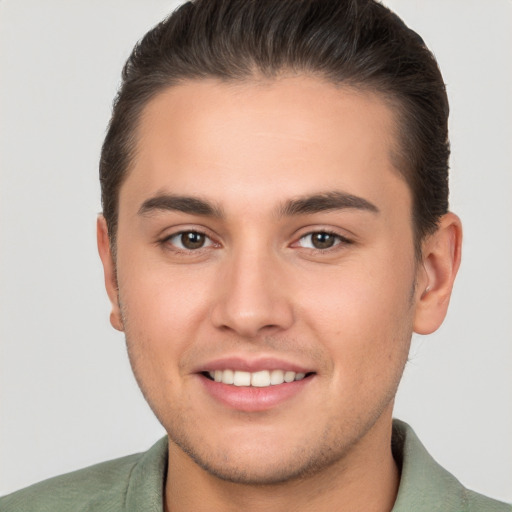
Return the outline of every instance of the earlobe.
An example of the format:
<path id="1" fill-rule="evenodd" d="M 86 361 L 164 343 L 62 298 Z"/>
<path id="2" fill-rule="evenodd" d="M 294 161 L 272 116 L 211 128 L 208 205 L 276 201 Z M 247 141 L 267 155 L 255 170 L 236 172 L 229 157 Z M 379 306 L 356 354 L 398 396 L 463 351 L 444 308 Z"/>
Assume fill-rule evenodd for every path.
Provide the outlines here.
<path id="1" fill-rule="evenodd" d="M 97 242 L 99 255 L 103 265 L 104 273 L 104 278 L 106 290 L 112 306 L 110 317 L 110 321 L 112 325 L 116 330 L 123 331 L 124 329 L 119 303 L 118 289 L 115 264 L 110 245 L 107 225 L 104 217 L 99 214 L 97 221 Z"/>
<path id="2" fill-rule="evenodd" d="M 443 216 L 436 231 L 424 241 L 422 251 L 422 267 L 421 274 L 418 278 L 418 284 L 414 325 L 414 331 L 419 334 L 430 334 L 439 328 L 446 315 L 454 282 L 461 261 L 462 228 L 460 220 L 456 215 L 450 212 Z"/>

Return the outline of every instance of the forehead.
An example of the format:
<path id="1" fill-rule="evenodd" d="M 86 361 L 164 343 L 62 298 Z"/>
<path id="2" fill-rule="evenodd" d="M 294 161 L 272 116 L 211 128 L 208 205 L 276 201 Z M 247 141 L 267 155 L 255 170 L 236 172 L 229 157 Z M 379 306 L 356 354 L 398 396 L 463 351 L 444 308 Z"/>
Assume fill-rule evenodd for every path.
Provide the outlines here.
<path id="1" fill-rule="evenodd" d="M 152 99 L 143 110 L 137 132 L 137 151 L 129 176 L 121 189 L 120 208 L 124 198 L 133 199 L 133 195 L 153 195 L 161 191 L 211 197 L 244 208 L 249 198 L 265 198 L 265 202 L 281 201 L 283 197 L 339 189 L 349 193 L 370 195 L 374 201 L 387 190 L 393 195 L 397 185 L 405 186 L 392 163 L 392 152 L 395 142 L 395 118 L 388 105 L 378 95 L 345 87 L 338 87 L 315 78 L 301 76 L 270 81 L 224 82 L 213 80 L 190 81 L 169 88 Z"/>

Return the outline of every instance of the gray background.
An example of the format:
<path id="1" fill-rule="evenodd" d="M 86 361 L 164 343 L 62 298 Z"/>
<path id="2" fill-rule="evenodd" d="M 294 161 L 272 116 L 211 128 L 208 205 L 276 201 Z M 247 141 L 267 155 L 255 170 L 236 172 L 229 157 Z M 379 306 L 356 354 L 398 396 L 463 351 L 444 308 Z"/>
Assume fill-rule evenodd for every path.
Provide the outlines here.
<path id="1" fill-rule="evenodd" d="M 71 1 L 3 0 L 0 4 L 0 259 L 0 494 L 79 467 L 147 448 L 164 433 L 145 403 L 130 373 L 122 335 L 113 331 L 108 322 L 109 309 L 95 246 L 95 217 L 100 210 L 97 159 L 122 65 L 136 40 L 177 4 L 169 0 L 107 0 Z M 391 0 L 385 1 L 422 35 L 439 59 L 451 100 L 452 179 L 451 208 L 461 216 L 465 227 L 463 263 L 446 323 L 435 335 L 415 338 L 409 364 L 397 399 L 396 416 L 411 423 L 434 457 L 466 485 L 493 496 L 512 502 L 512 213 L 512 2 L 508 0 Z"/>

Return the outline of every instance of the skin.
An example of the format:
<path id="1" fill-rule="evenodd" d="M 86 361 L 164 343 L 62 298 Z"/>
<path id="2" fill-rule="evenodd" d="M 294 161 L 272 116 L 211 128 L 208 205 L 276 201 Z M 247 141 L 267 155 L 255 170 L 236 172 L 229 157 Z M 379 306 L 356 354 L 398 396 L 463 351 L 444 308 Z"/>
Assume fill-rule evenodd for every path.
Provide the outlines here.
<path id="1" fill-rule="evenodd" d="M 104 218 L 98 219 L 98 244 L 112 306 L 111 321 L 114 327 L 125 332 L 132 367 L 143 393 L 169 434 L 169 466 L 166 484 L 166 510 L 194 510 L 301 510 L 391 511 L 400 478 L 390 450 L 393 399 L 406 362 L 413 330 L 424 335 L 437 329 L 444 318 L 460 258 L 461 230 L 459 219 L 451 212 L 441 219 L 439 230 L 422 243 L 422 261 L 415 259 L 410 190 L 391 162 L 396 130 L 394 115 L 378 96 L 334 86 L 309 76 L 229 84 L 213 80 L 191 81 L 169 89 L 152 99 L 144 110 L 139 128 L 136 159 L 120 191 L 116 266 L 112 258 Z M 244 412 L 224 405 L 208 393 L 198 372 L 216 358 L 231 356 L 252 360 L 269 356 L 307 368 L 312 374 L 299 392 L 273 408 Z M 305 197 L 335 193 L 355 195 L 376 208 L 344 207 L 305 213 L 283 214 L 283 204 Z M 151 206 L 148 200 L 170 194 L 198 198 L 211 204 L 217 215 Z M 204 232 L 205 246 L 191 251 L 180 246 L 181 232 Z M 313 248 L 311 233 L 333 232 L 332 248 Z"/>

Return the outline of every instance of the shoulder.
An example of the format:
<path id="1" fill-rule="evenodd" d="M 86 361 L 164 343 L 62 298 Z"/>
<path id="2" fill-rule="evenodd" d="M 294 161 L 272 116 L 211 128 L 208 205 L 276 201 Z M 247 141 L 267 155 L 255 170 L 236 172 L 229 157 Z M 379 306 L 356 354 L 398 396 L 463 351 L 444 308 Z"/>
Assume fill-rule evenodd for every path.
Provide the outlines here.
<path id="1" fill-rule="evenodd" d="M 407 512 L 411 510 L 418 512 L 512 512 L 512 506 L 487 497 L 467 489 L 450 473 L 443 468 L 431 457 L 414 432 L 406 423 L 394 419 L 392 444 L 394 457 L 401 469 L 401 479 L 397 499 L 392 512 Z"/>
<path id="2" fill-rule="evenodd" d="M 464 488 L 464 492 L 467 510 L 469 512 L 512 512 L 512 505 L 501 502 L 475 492 Z"/>
<path id="3" fill-rule="evenodd" d="M 141 487 L 154 488 L 161 491 L 164 474 L 164 466 L 162 460 L 166 454 L 164 439 L 160 441 L 147 452 L 140 453 L 105 462 L 76 471 L 49 479 L 0 498 L 0 511 L 5 512 L 64 512 L 73 511 L 79 512 L 103 510 L 114 512 L 131 509 L 127 505 L 133 488 L 143 492 Z"/>
<path id="4" fill-rule="evenodd" d="M 122 501 L 125 494 L 131 471 L 140 458 L 140 453 L 96 465 L 46 480 L 11 494 L 0 499 L 0 509 L 4 512 L 29 512 L 33 511 L 42 512 L 57 512 L 61 510 L 89 510 L 95 504 Z"/>

